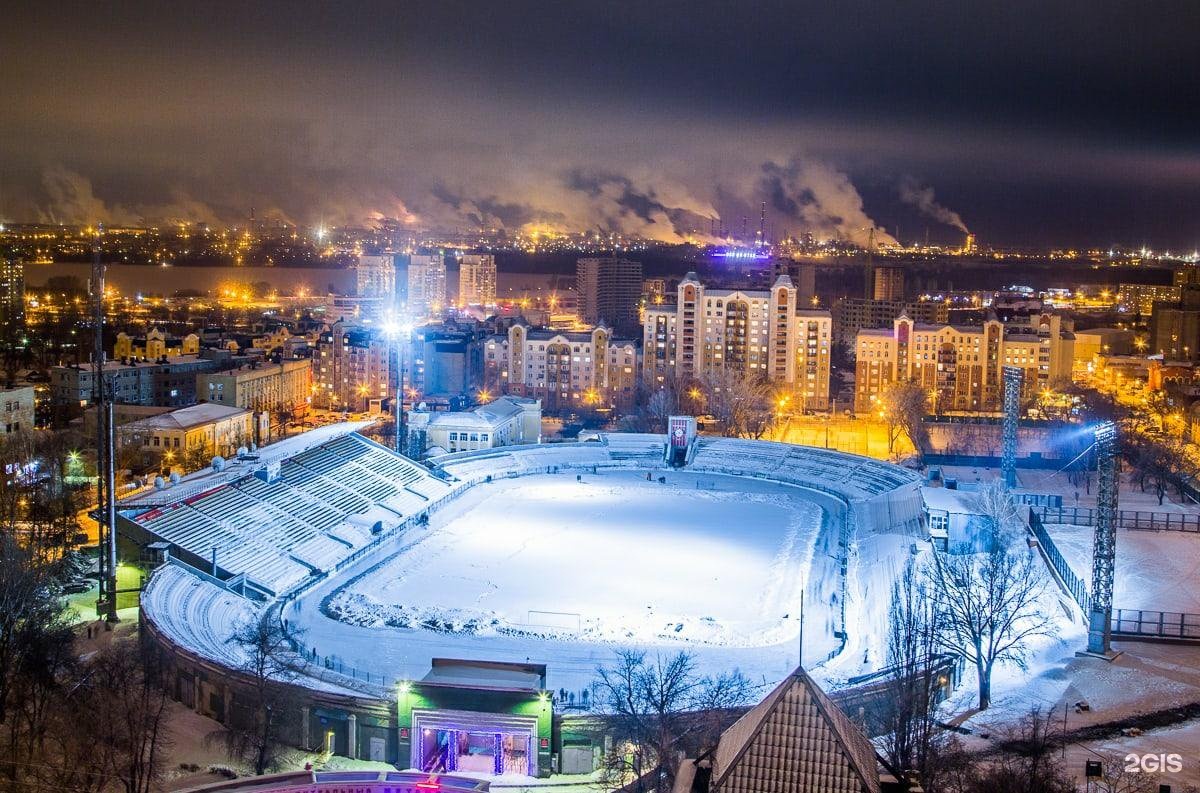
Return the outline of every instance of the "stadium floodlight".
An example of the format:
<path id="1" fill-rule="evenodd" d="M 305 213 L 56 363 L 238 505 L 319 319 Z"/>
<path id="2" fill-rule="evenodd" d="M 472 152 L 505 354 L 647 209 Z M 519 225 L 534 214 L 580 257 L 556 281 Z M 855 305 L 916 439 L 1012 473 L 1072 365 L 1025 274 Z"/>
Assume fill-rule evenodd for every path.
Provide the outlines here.
<path id="1" fill-rule="evenodd" d="M 389 363 L 394 359 L 397 381 L 395 386 L 393 410 L 395 437 L 395 451 L 402 455 L 404 451 L 404 420 L 403 399 L 405 390 L 404 341 L 411 338 L 413 324 L 404 316 L 390 313 L 381 324 L 381 330 L 389 345 Z M 389 386 L 393 384 L 389 375 Z"/>
<path id="2" fill-rule="evenodd" d="M 1095 447 L 1098 474 L 1097 501 L 1093 553 L 1093 572 L 1089 619 L 1088 653 L 1112 658 L 1111 641 L 1112 600 L 1115 569 L 1116 524 L 1118 503 L 1117 460 L 1118 454 L 1118 429 L 1115 423 L 1107 421 L 1095 426 Z"/>

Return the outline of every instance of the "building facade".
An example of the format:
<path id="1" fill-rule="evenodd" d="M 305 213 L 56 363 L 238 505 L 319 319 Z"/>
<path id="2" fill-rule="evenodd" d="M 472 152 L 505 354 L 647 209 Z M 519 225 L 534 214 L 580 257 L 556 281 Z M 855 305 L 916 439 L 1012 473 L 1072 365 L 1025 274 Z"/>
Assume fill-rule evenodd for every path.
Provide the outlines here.
<path id="1" fill-rule="evenodd" d="M 539 399 L 545 410 L 555 412 L 585 407 L 628 410 L 635 402 L 638 379 L 638 350 L 636 340 L 615 338 L 608 326 L 602 324 L 587 332 L 566 332 L 530 327 L 523 322 L 515 322 L 506 335 L 489 337 L 485 347 L 486 388 L 495 388 L 501 393 Z"/>
<path id="2" fill-rule="evenodd" d="M 169 337 L 158 328 L 152 328 L 145 337 L 137 338 L 123 332 L 118 333 L 114 344 L 113 357 L 117 359 L 135 359 L 156 360 L 166 356 L 193 355 L 200 352 L 200 338 L 196 333 L 189 334 L 181 339 Z"/>
<path id="3" fill-rule="evenodd" d="M 586 258 L 577 260 L 576 287 L 580 303 L 579 315 L 585 324 L 594 326 L 602 322 L 620 332 L 634 332 L 639 325 L 638 310 L 642 292 L 642 263 L 613 257 L 602 258 Z"/>
<path id="4" fill-rule="evenodd" d="M 942 301 L 922 300 L 909 302 L 868 300 L 860 298 L 845 298 L 834 303 L 831 312 L 833 324 L 834 342 L 852 349 L 857 335 L 861 329 L 888 327 L 903 314 L 918 323 L 943 324 L 949 322 L 949 306 Z"/>
<path id="5" fill-rule="evenodd" d="M 482 327 L 474 324 L 449 322 L 414 328 L 407 358 L 403 361 L 410 400 L 414 396 L 446 396 L 473 393 L 484 384 L 484 345 L 487 334 Z"/>
<path id="6" fill-rule="evenodd" d="M 921 324 L 904 315 L 895 321 L 892 328 L 861 330 L 856 345 L 855 411 L 867 413 L 892 384 L 899 381 L 915 382 L 928 390 L 931 412 L 993 413 L 1002 410 L 1002 375 L 1005 365 L 1023 369 L 1022 400 L 1031 399 L 1054 384 L 1071 377 L 1074 337 L 1057 314 L 1040 314 L 1005 324 L 993 318 L 980 325 Z"/>
<path id="7" fill-rule="evenodd" d="M 421 255 L 415 254 L 409 257 L 407 277 L 407 311 L 412 320 L 419 320 L 436 313 L 447 306 L 446 286 L 447 274 L 444 256 L 440 254 Z"/>
<path id="8" fill-rule="evenodd" d="M 1181 288 L 1177 285 L 1122 284 L 1118 287 L 1117 300 L 1119 308 L 1126 312 L 1148 317 L 1152 315 L 1156 303 L 1175 303 L 1179 301 L 1181 296 Z"/>
<path id="9" fill-rule="evenodd" d="M 490 306 L 496 303 L 496 272 L 495 256 L 488 254 L 466 254 L 460 258 L 458 303 L 463 306 L 473 305 Z"/>
<path id="10" fill-rule="evenodd" d="M 391 394 L 391 346 L 380 331 L 339 322 L 320 334 L 312 362 L 313 392 L 314 402 L 320 407 L 332 409 L 367 410 L 373 400 L 383 400 Z"/>
<path id="11" fill-rule="evenodd" d="M 0 437 L 25 431 L 32 431 L 35 427 L 35 389 L 31 386 L 0 390 L 0 407 L 4 411 L 0 418 Z"/>
<path id="12" fill-rule="evenodd" d="M 692 272 L 678 286 L 675 305 L 646 307 L 643 317 L 643 380 L 652 385 L 669 381 L 699 379 L 712 372 L 730 371 L 792 386 L 798 399 L 810 410 L 828 407 L 832 321 L 828 311 L 797 306 L 798 293 L 787 275 L 781 275 L 769 291 L 711 289 L 704 286 Z"/>
<path id="13" fill-rule="evenodd" d="M 0 341 L 7 343 L 14 343 L 17 336 L 25 330 L 25 288 L 24 265 L 22 261 L 14 259 L 0 259 Z"/>
<path id="14" fill-rule="evenodd" d="M 117 429 L 117 441 L 120 446 L 140 446 L 145 449 L 172 454 L 174 463 L 182 463 L 184 455 L 197 450 L 209 452 L 214 455 L 232 456 L 239 447 L 247 446 L 255 440 L 253 411 L 231 406 L 202 403 L 128 423 Z"/>
<path id="15" fill-rule="evenodd" d="M 305 413 L 311 401 L 313 372 L 311 362 L 306 359 L 272 362 L 250 362 L 233 369 L 202 374 L 197 377 L 198 398 L 202 401 L 251 410 L 272 415 L 287 413 L 297 416 Z"/>
<path id="16" fill-rule="evenodd" d="M 114 401 L 127 404 L 178 407 L 194 404 L 197 400 L 196 382 L 198 375 L 217 370 L 220 360 L 189 355 L 161 358 L 155 360 L 122 362 L 118 360 L 105 362 L 104 377 Z M 92 404 L 94 395 L 93 371 L 90 365 L 53 366 L 50 371 L 51 400 L 54 405 L 67 408 L 86 407 Z"/>

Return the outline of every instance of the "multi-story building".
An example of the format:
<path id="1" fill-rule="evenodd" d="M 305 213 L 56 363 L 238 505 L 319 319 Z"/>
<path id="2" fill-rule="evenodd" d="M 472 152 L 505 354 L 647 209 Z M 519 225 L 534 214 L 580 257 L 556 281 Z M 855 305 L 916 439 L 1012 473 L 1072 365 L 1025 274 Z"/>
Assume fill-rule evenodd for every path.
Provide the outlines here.
<path id="1" fill-rule="evenodd" d="M 345 408 L 355 410 L 367 409 L 390 396 L 393 391 L 390 362 L 393 348 L 378 329 L 366 328 L 339 322 L 320 335 L 312 361 L 313 393 L 314 401 L 320 406 L 332 409 Z"/>
<path id="2" fill-rule="evenodd" d="M 25 324 L 25 289 L 24 266 L 21 260 L 0 259 L 0 343 L 13 344 L 18 334 L 23 331 Z"/>
<path id="3" fill-rule="evenodd" d="M 832 323 L 829 311 L 797 307 L 797 292 L 788 276 L 781 275 L 770 290 L 711 289 L 704 286 L 692 272 L 678 286 L 675 304 L 645 308 L 643 322 L 643 379 L 650 384 L 701 378 L 712 371 L 732 371 L 792 386 L 807 409 L 822 409 L 828 406 Z"/>
<path id="4" fill-rule="evenodd" d="M 949 306 L 942 301 L 924 300 L 910 302 L 869 300 L 861 298 L 846 298 L 835 302 L 832 308 L 833 334 L 835 344 L 852 347 L 859 331 L 865 328 L 889 327 L 899 316 L 904 315 L 919 323 L 944 324 L 949 321 Z"/>
<path id="5" fill-rule="evenodd" d="M 458 303 L 463 306 L 473 305 L 490 306 L 496 304 L 496 283 L 497 275 L 495 257 L 489 254 L 465 254 L 460 259 Z"/>
<path id="6" fill-rule="evenodd" d="M 639 324 L 638 309 L 642 291 L 642 266 L 640 262 L 611 257 L 601 258 L 586 258 L 577 260 L 576 287 L 580 302 L 580 317 L 586 325 L 596 325 L 602 322 L 619 332 L 630 333 L 635 331 Z"/>
<path id="7" fill-rule="evenodd" d="M 104 379 L 115 402 L 131 404 L 173 407 L 192 405 L 197 401 L 196 381 L 198 375 L 216 370 L 222 363 L 221 356 L 212 358 L 189 355 L 183 355 L 150 360 L 113 360 L 105 362 Z M 93 373 L 90 364 L 51 367 L 50 373 L 51 400 L 55 406 L 71 409 L 86 407 L 92 404 L 94 394 Z"/>
<path id="8" fill-rule="evenodd" d="M 372 298 L 379 298 L 388 303 L 395 299 L 397 278 L 396 254 L 378 254 L 374 255 L 360 254 L 355 268 L 356 284 L 356 296 Z"/>
<path id="9" fill-rule="evenodd" d="M 1180 287 L 1180 299 L 1172 303 L 1160 302 L 1154 306 L 1150 319 L 1150 338 L 1149 353 L 1162 355 L 1165 360 L 1188 361 L 1195 362 L 1200 361 L 1200 286 L 1186 284 Z M 1183 270 L 1178 272 L 1190 273 L 1190 270 Z"/>
<path id="10" fill-rule="evenodd" d="M 541 443 L 541 403 L 536 399 L 512 396 L 505 396 L 466 411 L 444 411 L 412 410 L 407 413 L 408 432 L 423 439 L 419 446 L 423 453 L 449 453 L 515 445 Z"/>
<path id="11" fill-rule="evenodd" d="M 1060 315 L 1040 314 L 1003 323 L 993 317 L 978 325 L 922 324 L 904 315 L 894 321 L 892 328 L 864 329 L 858 333 L 856 347 L 855 407 L 858 412 L 867 412 L 892 383 L 899 381 L 915 382 L 929 390 L 931 411 L 936 412 L 998 412 L 1002 406 L 1002 367 L 1015 366 L 1024 370 L 1022 399 L 1031 399 L 1055 383 L 1071 378 L 1074 334 L 1064 326 Z"/>
<path id="12" fill-rule="evenodd" d="M 418 320 L 440 311 L 446 306 L 446 286 L 447 272 L 444 256 L 440 254 L 421 255 L 415 254 L 409 257 L 407 277 L 407 309 L 411 319 Z"/>
<path id="13" fill-rule="evenodd" d="M 566 332 L 530 327 L 521 320 L 511 326 L 506 335 L 489 337 L 485 347 L 486 388 L 495 387 L 501 393 L 540 399 L 546 410 L 556 412 L 582 407 L 609 408 L 619 411 L 628 410 L 635 402 L 638 379 L 638 349 L 636 340 L 615 338 L 607 325 L 602 324 L 587 332 Z"/>
<path id="14" fill-rule="evenodd" d="M 1150 318 L 1154 310 L 1155 303 L 1175 303 L 1179 301 L 1181 296 L 1181 288 L 1177 285 L 1122 284 L 1118 287 L 1117 300 L 1120 310 Z"/>
<path id="15" fill-rule="evenodd" d="M 877 301 L 902 301 L 905 296 L 904 269 L 897 265 L 881 265 L 873 268 L 873 299 Z"/>
<path id="16" fill-rule="evenodd" d="M 0 416 L 0 437 L 24 431 L 32 431 L 35 427 L 35 390 L 33 386 L 26 386 L 0 390 L 0 408 L 3 412 Z"/>
<path id="17" fill-rule="evenodd" d="M 812 304 L 813 300 L 816 296 L 816 264 L 811 260 L 781 256 L 771 259 L 771 282 L 775 283 L 781 275 L 787 275 L 797 291 L 797 306 L 807 306 Z"/>
<path id="18" fill-rule="evenodd" d="M 483 357 L 485 330 L 477 324 L 449 323 L 429 325 L 414 329 L 406 360 L 402 362 L 405 368 L 407 390 L 423 396 L 449 396 L 473 393 L 483 385 L 484 377 Z"/>
<path id="19" fill-rule="evenodd" d="M 642 301 L 647 305 L 660 305 L 665 302 L 667 290 L 667 282 L 665 278 L 651 278 L 643 280 L 642 295 Z"/>
<path id="20" fill-rule="evenodd" d="M 313 373 L 310 361 L 306 359 L 275 361 L 251 361 L 232 369 L 202 374 L 197 377 L 197 391 L 199 400 L 253 410 L 257 413 L 303 415 L 311 402 Z"/>

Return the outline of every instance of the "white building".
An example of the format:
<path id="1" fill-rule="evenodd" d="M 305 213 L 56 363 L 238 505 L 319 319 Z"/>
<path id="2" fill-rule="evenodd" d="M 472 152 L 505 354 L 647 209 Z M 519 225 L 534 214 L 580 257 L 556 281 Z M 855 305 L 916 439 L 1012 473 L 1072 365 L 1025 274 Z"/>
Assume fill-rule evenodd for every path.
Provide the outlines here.
<path id="1" fill-rule="evenodd" d="M 356 294 L 361 297 L 380 299 L 386 305 L 390 305 L 396 294 L 397 267 L 394 254 L 368 255 L 359 255 L 356 270 Z"/>
<path id="2" fill-rule="evenodd" d="M 454 412 L 435 412 L 419 409 L 408 412 L 408 433 L 424 435 L 424 451 L 433 453 L 467 451 L 511 445 L 541 443 L 541 400 L 507 395 L 468 411 Z"/>
<path id="3" fill-rule="evenodd" d="M 468 254 L 461 257 L 459 276 L 459 304 L 463 306 L 475 305 L 484 306 L 494 305 L 496 301 L 496 272 L 495 256 L 488 254 Z"/>
<path id="4" fill-rule="evenodd" d="M 437 312 L 446 306 L 446 284 L 447 274 L 444 256 L 440 254 L 426 255 L 415 254 L 410 257 L 407 276 L 407 306 L 411 319 L 417 321 Z"/>

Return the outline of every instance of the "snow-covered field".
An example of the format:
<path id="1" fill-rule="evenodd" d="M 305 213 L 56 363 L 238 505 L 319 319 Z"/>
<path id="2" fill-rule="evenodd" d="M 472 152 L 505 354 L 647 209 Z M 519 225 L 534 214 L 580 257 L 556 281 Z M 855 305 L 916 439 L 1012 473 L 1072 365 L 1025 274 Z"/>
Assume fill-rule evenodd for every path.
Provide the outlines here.
<path id="1" fill-rule="evenodd" d="M 286 611 L 290 624 L 304 631 L 304 644 L 365 671 L 397 677 L 424 675 L 433 656 L 546 662 L 552 687 L 585 688 L 618 647 L 638 647 L 663 655 L 686 649 L 695 653 L 699 664 L 712 674 L 739 667 L 753 678 L 774 683 L 798 662 L 801 591 L 805 598 L 804 662 L 814 666 L 839 647 L 833 632 L 841 629 L 841 577 L 836 556 L 841 519 L 840 504 L 822 495 L 775 482 L 683 472 L 666 472 L 667 484 L 646 480 L 643 471 L 609 471 L 598 474 L 537 475 L 477 485 L 432 517 L 428 528 L 312 590 Z M 892 565 L 878 570 L 890 578 Z"/>
<path id="2" fill-rule="evenodd" d="M 1118 530 L 1113 608 L 1188 612 L 1200 614 L 1200 534 L 1168 531 Z M 1047 525 L 1046 529 L 1074 571 L 1086 581 L 1091 580 L 1094 528 L 1063 525 Z"/>

